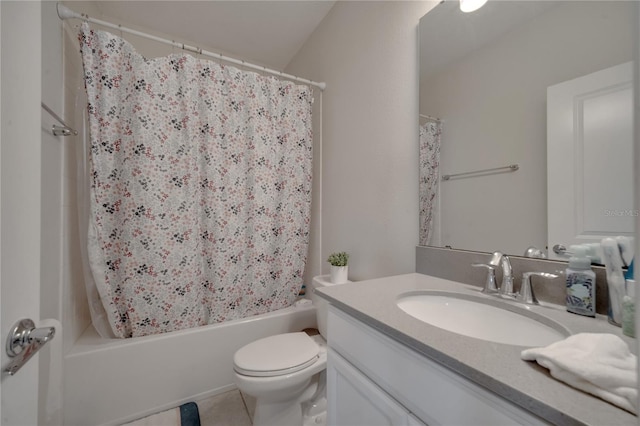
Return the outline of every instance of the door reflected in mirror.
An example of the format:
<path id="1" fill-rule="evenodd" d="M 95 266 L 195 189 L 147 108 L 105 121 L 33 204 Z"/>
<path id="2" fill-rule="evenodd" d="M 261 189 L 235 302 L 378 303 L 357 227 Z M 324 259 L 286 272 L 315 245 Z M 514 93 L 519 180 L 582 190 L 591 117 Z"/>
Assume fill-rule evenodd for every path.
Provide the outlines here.
<path id="1" fill-rule="evenodd" d="M 508 254 L 522 256 L 532 245 L 553 258 L 558 258 L 550 248 L 557 243 L 568 246 L 577 242 L 593 242 L 610 235 L 633 235 L 634 218 L 632 153 L 633 131 L 632 99 L 633 85 L 631 74 L 614 83 L 608 82 L 569 95 L 561 106 L 547 103 L 548 91 L 597 74 L 618 67 L 632 67 L 635 60 L 634 41 L 637 34 L 637 1 L 490 1 L 478 11 L 469 14 L 461 13 L 455 1 L 445 1 L 430 11 L 420 22 L 420 244 L 488 252 L 500 250 Z"/>

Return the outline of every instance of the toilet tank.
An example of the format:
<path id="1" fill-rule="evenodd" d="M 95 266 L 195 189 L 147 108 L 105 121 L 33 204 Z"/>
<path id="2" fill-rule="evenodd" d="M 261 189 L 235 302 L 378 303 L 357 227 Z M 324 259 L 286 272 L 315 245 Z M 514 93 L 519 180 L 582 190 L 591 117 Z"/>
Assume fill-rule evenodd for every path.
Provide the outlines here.
<path id="1" fill-rule="evenodd" d="M 312 285 L 311 300 L 316 308 L 317 322 L 319 332 L 325 340 L 327 339 L 326 328 L 327 328 L 328 308 L 329 304 L 327 300 L 315 294 L 316 289 L 328 286 L 339 285 L 343 285 L 345 284 L 335 284 L 330 281 L 330 275 L 323 275 L 319 276 L 315 276 L 312 281 Z"/>

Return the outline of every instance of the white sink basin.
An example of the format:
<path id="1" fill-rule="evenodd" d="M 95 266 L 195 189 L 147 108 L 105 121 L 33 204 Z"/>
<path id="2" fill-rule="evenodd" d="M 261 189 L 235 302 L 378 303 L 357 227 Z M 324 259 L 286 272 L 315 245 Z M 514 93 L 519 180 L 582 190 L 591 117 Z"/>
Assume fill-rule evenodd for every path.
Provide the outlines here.
<path id="1" fill-rule="evenodd" d="M 460 293 L 453 293 L 432 291 L 406 293 L 400 296 L 397 301 L 398 307 L 408 314 L 426 323 L 455 333 L 488 341 L 521 346 L 544 346 L 557 341 L 562 340 L 570 335 L 570 331 L 558 323 L 546 317 L 522 308 L 496 300 Z"/>

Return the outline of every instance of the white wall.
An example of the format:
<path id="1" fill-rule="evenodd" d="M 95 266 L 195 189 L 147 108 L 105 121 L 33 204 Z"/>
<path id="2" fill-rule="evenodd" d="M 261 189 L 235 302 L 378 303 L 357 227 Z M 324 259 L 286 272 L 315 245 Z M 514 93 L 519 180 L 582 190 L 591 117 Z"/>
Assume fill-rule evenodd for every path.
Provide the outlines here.
<path id="1" fill-rule="evenodd" d="M 57 137 L 52 134 L 51 129 L 53 125 L 60 125 L 44 108 L 41 112 L 42 123 L 41 134 L 42 164 L 41 171 L 42 204 L 41 209 L 41 272 L 40 313 L 42 318 L 53 318 L 61 320 L 62 304 L 61 268 L 62 258 L 61 242 L 63 238 L 62 221 L 62 156 L 66 142 L 64 137 Z M 41 20 L 42 44 L 41 101 L 55 112 L 60 117 L 64 116 L 63 103 L 63 62 L 61 37 L 62 31 L 61 22 L 57 17 L 54 2 L 43 2 Z"/>
<path id="2" fill-rule="evenodd" d="M 81 244 L 78 205 L 78 168 L 82 162 L 77 156 L 81 152 L 83 123 L 81 114 L 87 107 L 79 95 L 84 89 L 82 66 L 77 37 L 78 20 L 61 22 L 56 15 L 50 18 L 55 19 L 61 24 L 60 41 L 62 45 L 63 69 L 64 119 L 73 128 L 79 132 L 78 136 L 70 136 L 64 138 L 61 172 L 62 186 L 62 220 L 63 238 L 61 242 L 62 260 L 61 268 L 62 280 L 62 302 L 63 308 L 61 318 L 64 330 L 64 345 L 65 353 L 71 349 L 75 341 L 91 323 L 86 294 L 80 245 Z M 97 11 L 90 2 L 79 2 L 73 5 L 79 11 L 95 16 Z"/>
<path id="3" fill-rule="evenodd" d="M 631 60 L 634 36 L 631 24 L 627 27 L 617 24 L 634 18 L 632 2 L 564 2 L 561 6 L 548 10 L 529 25 L 522 26 L 460 61 L 421 84 L 421 113 L 437 116 L 444 119 L 441 154 L 441 173 L 448 174 L 519 163 L 521 169 L 514 173 L 451 181 L 441 183 L 442 244 L 459 248 L 483 251 L 497 250 L 522 255 L 530 244 L 543 249 L 547 244 L 546 163 L 546 88 L 551 85 Z"/>
<path id="4" fill-rule="evenodd" d="M 350 253 L 349 279 L 359 280 L 415 271 L 415 247 L 418 241 L 418 121 L 417 25 L 420 18 L 437 3 L 433 2 L 344 2 L 338 2 L 287 67 L 287 72 L 327 83 L 328 87 L 322 95 L 322 149 L 317 139 L 314 156 L 322 155 L 322 193 L 314 193 L 313 237 L 307 278 L 320 272 L 328 273 L 327 256 L 334 251 L 346 251 Z M 320 230 L 321 244 L 316 235 Z M 321 95 L 315 95 L 317 104 Z M 314 170 L 316 178 L 320 170 Z"/>

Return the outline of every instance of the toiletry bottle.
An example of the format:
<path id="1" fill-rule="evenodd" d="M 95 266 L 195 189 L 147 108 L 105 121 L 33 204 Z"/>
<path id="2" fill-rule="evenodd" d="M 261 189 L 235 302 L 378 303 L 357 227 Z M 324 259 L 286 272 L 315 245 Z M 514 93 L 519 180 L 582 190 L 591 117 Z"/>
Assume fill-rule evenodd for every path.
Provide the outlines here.
<path id="1" fill-rule="evenodd" d="M 626 292 L 622 302 L 622 330 L 624 334 L 630 337 L 635 337 L 635 281 L 627 278 L 626 283 Z"/>
<path id="2" fill-rule="evenodd" d="M 623 272 L 623 261 L 618 243 L 614 238 L 608 237 L 601 240 L 601 249 L 602 259 L 605 266 L 608 291 L 608 322 L 616 326 L 621 327 L 622 321 L 622 301 L 625 294 L 625 280 Z"/>
<path id="3" fill-rule="evenodd" d="M 566 303 L 567 311 L 578 314 L 588 316 L 595 317 L 595 299 L 596 295 L 595 288 L 596 281 L 595 274 L 591 269 L 590 259 L 586 257 L 571 257 L 569 261 L 569 266 L 566 270 Z"/>

